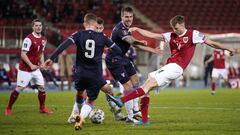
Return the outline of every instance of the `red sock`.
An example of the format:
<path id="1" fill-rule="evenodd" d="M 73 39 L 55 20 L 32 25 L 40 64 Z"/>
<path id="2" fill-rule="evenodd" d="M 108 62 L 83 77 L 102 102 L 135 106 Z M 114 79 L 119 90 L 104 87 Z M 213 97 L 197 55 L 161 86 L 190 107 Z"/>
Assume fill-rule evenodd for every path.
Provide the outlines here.
<path id="1" fill-rule="evenodd" d="M 9 101 L 7 108 L 12 109 L 12 106 L 17 99 L 19 94 L 20 93 L 15 90 L 11 93 Z"/>
<path id="2" fill-rule="evenodd" d="M 150 99 L 149 97 L 143 97 L 142 99 L 141 97 L 140 106 L 142 117 L 142 122 L 148 122 L 148 110 Z"/>
<path id="3" fill-rule="evenodd" d="M 212 83 L 211 86 L 212 91 L 215 91 L 216 85 L 216 83 Z"/>
<path id="4" fill-rule="evenodd" d="M 40 109 L 43 109 L 45 106 L 46 92 L 44 91 L 38 91 L 38 96 L 40 107 Z"/>
<path id="5" fill-rule="evenodd" d="M 141 96 L 145 94 L 144 90 L 141 88 L 137 88 L 137 89 L 129 93 L 127 96 L 121 97 L 121 101 L 124 103 L 128 101 Z"/>

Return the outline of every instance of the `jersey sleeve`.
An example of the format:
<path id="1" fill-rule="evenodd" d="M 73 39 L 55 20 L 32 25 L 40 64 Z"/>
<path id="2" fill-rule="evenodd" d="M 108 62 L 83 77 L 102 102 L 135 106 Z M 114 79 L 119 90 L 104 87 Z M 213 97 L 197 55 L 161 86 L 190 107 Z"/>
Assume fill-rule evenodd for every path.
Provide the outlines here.
<path id="1" fill-rule="evenodd" d="M 21 50 L 28 51 L 29 51 L 32 44 L 31 39 L 29 38 L 25 38 L 23 41 Z"/>
<path id="2" fill-rule="evenodd" d="M 203 43 L 207 38 L 204 34 L 196 30 L 193 30 L 193 39 L 192 39 L 194 44 L 201 43 Z"/>
<path id="3" fill-rule="evenodd" d="M 80 32 L 76 32 L 74 33 L 69 37 L 67 38 L 70 39 L 73 43 L 77 43 L 80 38 L 79 39 L 80 35 Z"/>
<path id="4" fill-rule="evenodd" d="M 114 44 L 113 41 L 106 36 L 104 36 L 105 40 L 105 45 L 108 47 L 110 47 Z"/>
<path id="5" fill-rule="evenodd" d="M 226 56 L 230 56 L 230 52 L 226 50 L 224 50 L 224 55 Z"/>
<path id="6" fill-rule="evenodd" d="M 170 40 L 171 32 L 166 32 L 168 33 L 163 33 L 164 41 L 166 42 L 170 42 Z"/>

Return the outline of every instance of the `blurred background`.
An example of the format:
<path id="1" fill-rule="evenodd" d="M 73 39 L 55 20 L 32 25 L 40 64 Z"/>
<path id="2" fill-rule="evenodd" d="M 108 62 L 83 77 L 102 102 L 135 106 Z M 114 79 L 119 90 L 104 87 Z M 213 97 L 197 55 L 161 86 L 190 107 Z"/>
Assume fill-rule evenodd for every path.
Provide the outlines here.
<path id="1" fill-rule="evenodd" d="M 105 23 L 104 33 L 110 37 L 111 31 L 115 24 L 121 21 L 120 14 L 122 6 L 131 6 L 134 10 L 134 18 L 133 25 L 138 27 L 160 33 L 172 31 L 168 21 L 174 16 L 178 14 L 185 16 L 187 28 L 198 30 L 202 32 L 209 38 L 222 43 L 227 46 L 232 46 L 236 48 L 240 48 L 239 44 L 240 42 L 240 0 L 0 0 L 0 75 L 3 76 L 2 71 L 4 69 L 9 80 L 0 79 L 0 86 L 1 90 L 7 90 L 16 85 L 17 72 L 20 55 L 20 50 L 23 39 L 32 31 L 31 22 L 34 18 L 39 18 L 44 23 L 44 30 L 43 34 L 47 37 L 48 41 L 45 53 L 46 59 L 60 43 L 74 32 L 79 30 L 83 30 L 83 18 L 86 13 L 91 12 L 104 19 Z M 204 84 L 204 76 L 206 69 L 204 62 L 205 57 L 212 54 L 212 49 L 204 45 L 198 45 L 193 59 L 183 76 L 171 84 L 170 88 L 210 88 L 210 76 L 208 76 L 207 84 Z M 137 50 L 137 55 L 133 58 L 139 70 L 139 76 L 144 80 L 148 73 L 161 67 L 166 61 L 170 54 L 168 45 L 153 39 L 143 37 L 138 33 L 133 33 L 135 38 L 147 40 L 149 45 L 154 48 L 159 46 L 164 52 L 163 56 L 158 56 L 145 52 Z M 60 67 L 57 61 L 47 73 L 43 73 L 49 89 L 62 90 L 70 90 L 74 87 L 67 85 L 68 77 L 60 75 Z M 240 55 L 227 58 L 226 63 L 229 73 L 229 87 L 234 88 L 240 88 Z M 67 51 L 67 55 L 74 61 L 75 46 L 71 46 Z M 106 79 L 113 82 L 113 80 L 109 72 L 104 65 L 104 75 Z M 59 88 L 62 80 L 63 88 Z M 221 80 L 219 84 L 221 87 Z"/>

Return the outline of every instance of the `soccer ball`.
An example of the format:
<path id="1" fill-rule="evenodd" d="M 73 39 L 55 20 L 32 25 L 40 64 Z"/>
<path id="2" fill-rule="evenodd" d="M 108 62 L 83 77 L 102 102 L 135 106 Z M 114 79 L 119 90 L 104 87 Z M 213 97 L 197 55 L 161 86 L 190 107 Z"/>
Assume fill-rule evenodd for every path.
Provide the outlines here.
<path id="1" fill-rule="evenodd" d="M 100 109 L 95 109 L 97 110 L 92 110 L 89 115 L 90 121 L 91 119 L 92 123 L 99 124 L 103 122 L 104 118 L 104 112 Z"/>

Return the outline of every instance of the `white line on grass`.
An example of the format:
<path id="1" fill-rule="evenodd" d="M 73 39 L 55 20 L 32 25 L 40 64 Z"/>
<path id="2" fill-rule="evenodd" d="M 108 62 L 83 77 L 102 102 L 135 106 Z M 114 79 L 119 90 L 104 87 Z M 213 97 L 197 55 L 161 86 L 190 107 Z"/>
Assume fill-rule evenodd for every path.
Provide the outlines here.
<path id="1" fill-rule="evenodd" d="M 179 107 L 173 107 L 161 106 L 163 107 L 157 106 L 153 106 L 150 108 L 157 109 L 170 109 L 185 110 L 218 110 L 223 111 L 221 110 L 230 111 L 236 110 L 234 111 L 240 111 L 240 108 L 224 108 L 208 107 L 183 107 L 185 106 Z M 72 108 L 72 106 L 66 105 L 47 105 L 50 107 L 68 108 Z M 32 104 L 34 105 L 24 104 L 26 105 L 15 105 L 18 107 L 26 107 L 30 108 L 33 107 L 37 107 L 40 105 L 36 105 Z M 0 104 L 0 108 L 3 108 L 7 106 L 1 105 Z M 105 108 L 109 108 L 107 107 L 102 107 Z"/>

